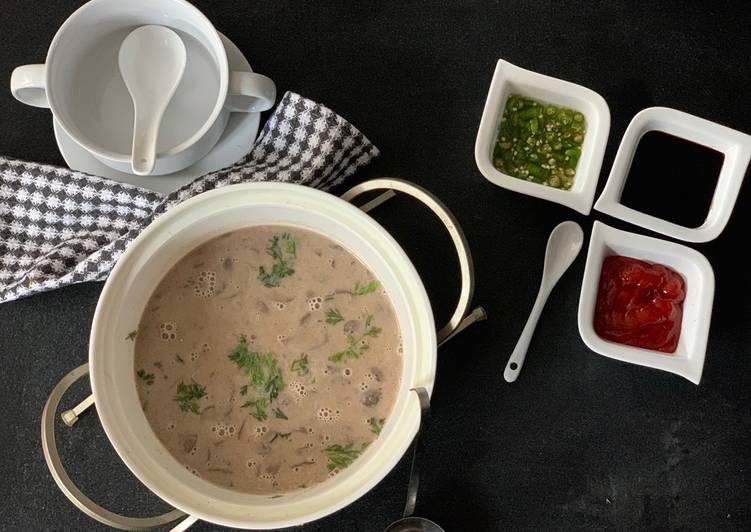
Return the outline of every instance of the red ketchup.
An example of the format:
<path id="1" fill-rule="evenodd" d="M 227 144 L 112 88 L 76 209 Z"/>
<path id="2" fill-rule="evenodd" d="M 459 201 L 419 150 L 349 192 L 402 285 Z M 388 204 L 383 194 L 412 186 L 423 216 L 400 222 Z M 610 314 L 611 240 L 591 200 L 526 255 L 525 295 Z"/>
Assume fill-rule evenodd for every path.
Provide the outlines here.
<path id="1" fill-rule="evenodd" d="M 594 318 L 594 328 L 597 334 L 604 339 L 632 346 L 669 353 L 675 352 L 680 335 L 682 316 L 682 308 L 686 290 L 684 281 L 680 274 L 668 267 L 660 264 L 653 264 L 623 256 L 610 256 L 604 259 L 600 280 Z"/>

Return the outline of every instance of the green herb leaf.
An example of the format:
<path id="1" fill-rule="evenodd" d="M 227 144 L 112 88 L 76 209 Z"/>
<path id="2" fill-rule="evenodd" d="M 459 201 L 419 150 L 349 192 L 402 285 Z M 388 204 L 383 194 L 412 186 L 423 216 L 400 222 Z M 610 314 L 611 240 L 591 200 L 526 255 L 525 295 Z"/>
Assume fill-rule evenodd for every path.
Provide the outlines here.
<path id="1" fill-rule="evenodd" d="M 372 432 L 378 436 L 379 436 L 382 430 L 385 423 L 385 418 L 379 418 L 372 417 L 368 419 L 368 423 L 370 426 Z"/>
<path id="2" fill-rule="evenodd" d="M 337 308 L 331 308 L 326 311 L 326 323 L 333 325 L 335 325 L 345 319 Z"/>
<path id="3" fill-rule="evenodd" d="M 278 432 L 276 432 L 276 433 L 269 443 L 273 443 L 277 438 L 288 439 L 290 438 L 291 434 L 291 432 L 284 433 Z"/>
<path id="4" fill-rule="evenodd" d="M 240 369 L 243 369 L 250 380 L 252 385 L 256 386 L 263 385 L 264 388 L 281 390 L 284 384 L 278 364 L 276 355 L 272 352 L 266 353 L 262 353 L 251 350 L 246 336 L 242 335 L 238 338 L 238 343 L 232 350 L 228 356 Z"/>
<path id="5" fill-rule="evenodd" d="M 180 382 L 177 387 L 177 392 L 175 399 L 181 411 L 186 412 L 191 412 L 198 415 L 200 411 L 198 401 L 206 395 L 206 388 L 195 382 L 187 385 L 182 382 Z"/>
<path id="6" fill-rule="evenodd" d="M 358 281 L 355 285 L 352 292 L 356 296 L 360 296 L 372 293 L 379 289 L 380 285 L 378 281 L 372 281 L 362 286 Z"/>
<path id="7" fill-rule="evenodd" d="M 373 315 L 368 315 L 365 322 L 365 329 L 362 335 L 356 338 L 352 335 L 347 335 L 347 340 L 348 344 L 346 349 L 329 356 L 330 362 L 339 363 L 347 359 L 358 359 L 363 353 L 369 349 L 368 345 L 361 342 L 367 337 L 377 337 L 382 329 L 373 325 Z"/>
<path id="8" fill-rule="evenodd" d="M 329 461 L 327 467 L 329 471 L 337 470 L 341 470 L 347 467 L 359 457 L 365 447 L 364 445 L 361 449 L 356 449 L 352 443 L 348 443 L 345 445 L 335 444 L 326 448 L 325 451 Z"/>
<path id="9" fill-rule="evenodd" d="M 132 330 L 134 331 L 129 332 L 125 339 L 128 340 L 134 341 L 137 335 L 137 330 Z"/>
<path id="10" fill-rule="evenodd" d="M 148 385 L 153 385 L 153 384 L 155 380 L 155 375 L 152 373 L 148 373 L 143 369 L 139 369 L 136 374 L 142 380 Z"/>
<path id="11" fill-rule="evenodd" d="M 304 376 L 309 374 L 309 365 L 308 358 L 307 354 L 302 354 L 300 358 L 296 359 L 292 362 L 291 369 L 292 371 L 296 372 L 298 376 Z"/>
<path id="12" fill-rule="evenodd" d="M 273 411 L 275 415 L 276 418 L 281 419 L 288 420 L 288 418 L 284 412 L 278 407 L 276 407 Z"/>
<path id="13" fill-rule="evenodd" d="M 259 398 L 261 399 L 250 400 L 246 401 L 241 407 L 244 408 L 248 408 L 250 415 L 259 421 L 263 421 L 267 419 L 267 413 L 266 409 L 268 408 L 269 402 L 266 398 Z"/>
<path id="14" fill-rule="evenodd" d="M 365 326 L 365 331 L 363 337 L 367 336 L 372 337 L 376 337 L 381 333 L 382 329 L 373 325 L 373 315 L 368 315 L 366 319 Z"/>
<path id="15" fill-rule="evenodd" d="M 246 336 L 241 335 L 236 346 L 232 350 L 228 356 L 237 366 L 245 372 L 250 382 L 240 388 L 240 394 L 244 396 L 250 395 L 254 398 L 247 401 L 241 406 L 251 410 L 250 414 L 260 421 L 265 420 L 268 416 L 266 410 L 272 401 L 277 398 L 285 386 L 284 380 L 275 353 L 262 353 L 251 350 Z"/>
<path id="16" fill-rule="evenodd" d="M 296 256 L 296 240 L 288 233 L 283 233 L 281 237 L 277 235 L 271 238 L 267 249 L 267 253 L 274 261 L 270 271 L 264 266 L 259 266 L 259 271 L 258 278 L 265 287 L 270 288 L 279 286 L 283 278 L 293 275 L 295 271 L 293 267 Z"/>
<path id="17" fill-rule="evenodd" d="M 342 362 L 347 359 L 356 359 L 360 357 L 363 353 L 362 346 L 356 347 L 351 345 L 346 349 L 336 353 L 328 358 L 331 362 L 338 363 Z"/>
<path id="18" fill-rule="evenodd" d="M 284 386 L 284 382 L 282 378 L 281 373 L 276 373 L 266 382 L 265 390 L 269 395 L 270 400 L 276 399 Z"/>

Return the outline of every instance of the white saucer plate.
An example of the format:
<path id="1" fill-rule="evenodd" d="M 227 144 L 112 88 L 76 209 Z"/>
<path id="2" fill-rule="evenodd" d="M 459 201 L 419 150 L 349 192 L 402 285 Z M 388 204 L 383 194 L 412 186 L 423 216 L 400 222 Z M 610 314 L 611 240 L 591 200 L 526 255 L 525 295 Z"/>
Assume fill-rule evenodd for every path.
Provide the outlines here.
<path id="1" fill-rule="evenodd" d="M 205 174 L 230 166 L 248 154 L 256 138 L 260 122 L 260 113 L 236 113 L 231 114 L 226 128 L 217 144 L 208 155 L 193 165 L 176 173 L 159 176 L 138 176 L 118 171 L 102 163 L 69 137 L 58 123 L 53 119 L 55 137 L 60 151 L 65 161 L 71 169 L 107 178 L 164 193 L 169 193 Z M 226 49 L 230 70 L 252 71 L 249 63 L 237 46 L 225 36 L 219 33 Z"/>

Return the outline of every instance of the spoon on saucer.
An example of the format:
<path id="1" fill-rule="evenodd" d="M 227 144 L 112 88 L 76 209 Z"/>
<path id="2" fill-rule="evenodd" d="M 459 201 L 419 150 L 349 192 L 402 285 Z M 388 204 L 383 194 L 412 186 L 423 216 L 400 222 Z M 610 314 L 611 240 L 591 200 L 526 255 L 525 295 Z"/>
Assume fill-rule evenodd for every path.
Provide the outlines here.
<path id="1" fill-rule="evenodd" d="M 422 434 L 430 412 L 430 398 L 425 388 L 412 389 L 417 393 L 421 410 L 421 421 L 414 443 L 413 455 L 406 502 L 402 518 L 389 525 L 383 532 L 444 532 L 444 529 L 432 521 L 421 517 L 417 517 L 413 515 L 415 509 L 419 483 L 419 459 L 424 449 Z"/>
<path id="2" fill-rule="evenodd" d="M 547 244 L 544 262 L 543 274 L 537 297 L 527 322 L 505 368 L 504 377 L 507 382 L 514 382 L 520 373 L 523 364 L 535 329 L 544 306 L 553 288 L 578 255 L 583 243 L 584 238 L 582 228 L 574 221 L 565 221 L 554 228 L 549 237 Z"/>
<path id="3" fill-rule="evenodd" d="M 126 37 L 120 47 L 118 59 L 120 72 L 133 101 L 135 112 L 131 165 L 135 175 L 150 175 L 155 164 L 157 139 L 163 115 L 184 73 L 186 62 L 186 48 L 181 38 L 171 29 L 157 25 L 145 25 L 134 30 Z"/>

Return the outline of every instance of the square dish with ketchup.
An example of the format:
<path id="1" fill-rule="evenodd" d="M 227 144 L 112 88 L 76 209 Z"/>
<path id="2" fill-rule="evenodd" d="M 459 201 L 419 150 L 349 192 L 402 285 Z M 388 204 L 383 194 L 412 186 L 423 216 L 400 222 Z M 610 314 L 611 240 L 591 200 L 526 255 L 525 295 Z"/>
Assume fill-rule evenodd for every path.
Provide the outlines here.
<path id="1" fill-rule="evenodd" d="M 578 325 L 581 337 L 590 349 L 605 356 L 678 374 L 697 384 L 701 378 L 706 350 L 714 293 L 714 274 L 710 264 L 702 254 L 683 245 L 615 229 L 596 221 L 592 231 L 580 298 L 578 314 Z"/>

